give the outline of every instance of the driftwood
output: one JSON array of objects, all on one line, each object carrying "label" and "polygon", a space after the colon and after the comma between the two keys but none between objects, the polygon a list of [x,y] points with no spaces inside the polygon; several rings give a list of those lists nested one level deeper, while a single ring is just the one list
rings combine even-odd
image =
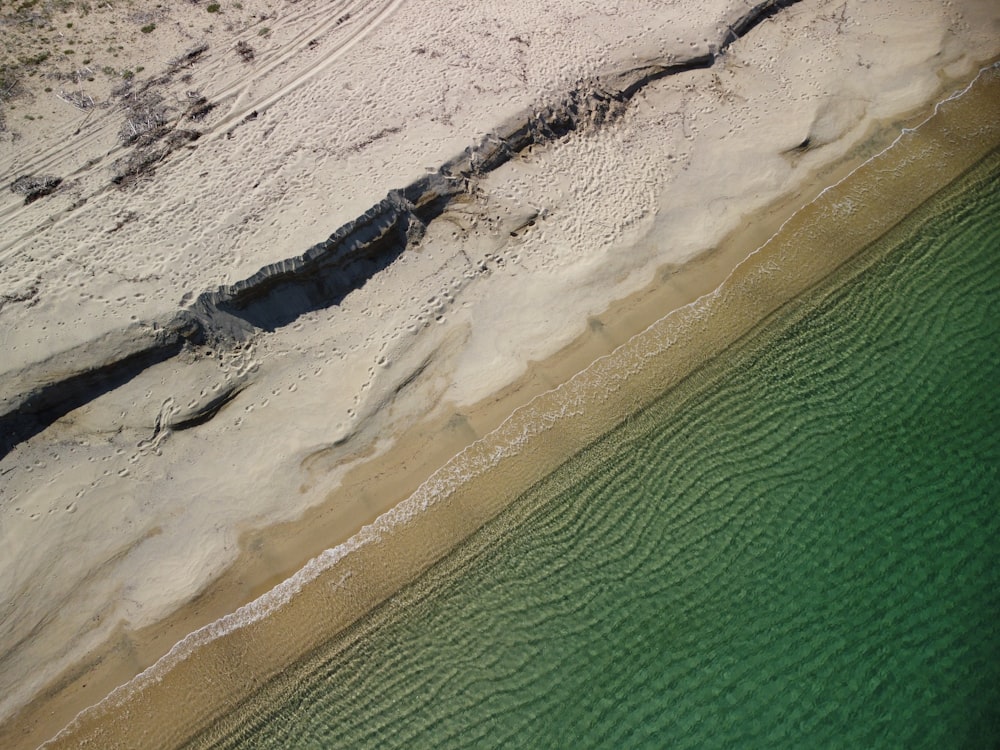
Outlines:
[{"label": "driftwood", "polygon": [[61,100],[81,110],[85,111],[93,108],[96,104],[94,100],[90,95],[86,94],[83,91],[69,92],[62,90],[56,96]]}]

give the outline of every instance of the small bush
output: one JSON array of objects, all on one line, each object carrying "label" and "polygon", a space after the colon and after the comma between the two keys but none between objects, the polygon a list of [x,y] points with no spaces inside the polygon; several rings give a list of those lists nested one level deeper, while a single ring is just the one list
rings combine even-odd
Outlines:
[{"label": "small bush", "polygon": [[154,31],[156,27],[155,23],[149,23],[149,24],[142,26],[140,30],[143,34],[148,34]]},{"label": "small bush", "polygon": [[40,198],[51,194],[58,188],[62,181],[59,177],[52,175],[23,175],[10,184],[10,190],[17,194],[23,195],[25,205],[29,204]]},{"label": "small bush", "polygon": [[39,65],[46,61],[50,56],[50,52],[44,51],[36,54],[36,55],[25,58],[21,58],[21,62],[26,65]]},{"label": "small bush", "polygon": [[21,77],[16,69],[9,69],[0,65],[0,101],[11,99],[22,93],[22,88]]},{"label": "small bush", "polygon": [[220,10],[220,4],[216,3],[211,3],[206,8],[207,12],[212,13],[218,13]]},{"label": "small bush", "polygon": [[246,42],[242,40],[236,44],[235,50],[245,62],[250,62],[255,58],[255,53],[252,47]]}]

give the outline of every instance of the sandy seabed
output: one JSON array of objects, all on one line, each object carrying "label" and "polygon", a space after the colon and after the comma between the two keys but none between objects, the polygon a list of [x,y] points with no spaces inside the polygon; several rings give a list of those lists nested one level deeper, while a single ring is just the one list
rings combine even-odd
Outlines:
[{"label": "sandy seabed", "polygon": [[[33,747],[197,630],[246,604],[403,502],[454,455],[503,423],[516,408],[553,388],[663,315],[710,291],[789,214],[882,146],[931,103],[966,84],[981,64],[1000,53],[1000,13],[991,2],[899,2],[802,2],[774,8],[742,34],[753,4],[552,3],[248,3],[210,15],[203,6],[75,15],[72,9],[45,18],[5,19],[4,32],[78,28],[77,55],[93,41],[92,76],[59,56],[3,100],[0,163],[12,186],[0,203],[0,395],[11,436],[0,463],[1,594],[4,602],[0,631],[0,745]],[[363,259],[328,296],[277,286],[276,304],[199,308],[207,292],[233,289],[271,263],[278,277],[293,259],[378,204],[391,191],[414,186],[389,223],[372,222],[382,256]],[[492,512],[470,507],[462,527],[420,532],[411,573]],[[199,309],[199,333],[146,360],[135,342],[158,340],[184,309]],[[132,76],[100,77],[102,37],[112,22],[133,60]],[[38,399],[68,390],[74,397],[31,421]],[[120,377],[86,378],[130,361],[141,363]],[[575,449],[570,427],[547,462]]]}]

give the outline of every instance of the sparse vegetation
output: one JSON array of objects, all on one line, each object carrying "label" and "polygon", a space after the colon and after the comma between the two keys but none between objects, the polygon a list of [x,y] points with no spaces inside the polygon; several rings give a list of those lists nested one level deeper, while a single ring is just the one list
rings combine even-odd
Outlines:
[{"label": "sparse vegetation", "polygon": [[121,93],[127,112],[127,117],[119,132],[119,140],[125,145],[132,145],[145,135],[165,126],[168,120],[168,108],[160,96],[152,92],[135,93],[127,89]]},{"label": "sparse vegetation", "polygon": [[81,110],[88,110],[95,106],[94,99],[81,90],[73,92],[59,91],[58,98],[68,103]]},{"label": "sparse vegetation", "polygon": [[62,178],[52,175],[23,175],[10,184],[10,191],[23,196],[25,205],[29,204],[40,198],[48,195],[54,192],[62,182]]},{"label": "sparse vegetation", "polygon": [[255,53],[252,47],[246,42],[241,40],[235,45],[235,50],[245,62],[250,62],[255,58]]},{"label": "sparse vegetation", "polygon": [[14,98],[20,94],[22,85],[20,72],[15,68],[0,67],[0,102],[9,100]]},{"label": "sparse vegetation", "polygon": [[216,103],[210,102],[206,97],[201,95],[196,91],[192,91],[187,93],[190,103],[186,112],[186,117],[191,120],[198,121],[202,120],[213,109],[217,106]]},{"label": "sparse vegetation", "polygon": [[200,137],[200,132],[192,130],[174,129],[164,126],[149,134],[136,144],[136,148],[127,156],[117,160],[113,166],[115,171],[112,182],[121,187],[125,187],[151,175],[156,170],[156,165],[172,152],[187,143]]},{"label": "sparse vegetation", "polygon": [[[133,150],[149,151],[166,143],[165,134],[176,130],[181,122],[201,121],[218,105],[192,93],[193,79],[190,70],[209,48],[207,40],[185,50],[183,39],[190,39],[176,15],[180,10],[173,4],[157,0],[126,0],[120,3],[71,0],[0,0],[0,138],[4,143],[45,133],[36,121],[75,116],[72,107],[81,111],[121,107],[119,140]],[[256,51],[247,41],[236,42],[252,26],[263,38],[272,30],[253,26],[269,18],[269,14],[248,12],[246,1],[222,4],[221,0],[189,0],[195,10],[216,14],[227,23],[203,24],[202,34],[221,42],[248,63],[255,61]],[[118,171],[129,181],[128,175],[148,174],[157,157],[148,152]],[[164,70],[162,53],[171,56]],[[156,45],[149,44],[148,35],[155,34]],[[144,65],[153,70],[143,74]]]},{"label": "sparse vegetation", "polygon": [[47,51],[43,51],[31,56],[20,59],[21,64],[25,66],[36,66],[40,65],[50,58],[50,53]]},{"label": "sparse vegetation", "polygon": [[128,156],[118,160],[113,166],[114,170],[112,181],[115,185],[123,187],[134,183],[144,176],[151,175],[155,169],[155,165],[166,156],[167,151],[163,148],[151,150],[138,150],[131,152]]}]

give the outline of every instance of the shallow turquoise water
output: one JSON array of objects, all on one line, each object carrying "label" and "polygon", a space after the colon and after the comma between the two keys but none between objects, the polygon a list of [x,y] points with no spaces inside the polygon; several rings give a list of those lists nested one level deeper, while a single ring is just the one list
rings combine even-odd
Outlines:
[{"label": "shallow turquoise water", "polygon": [[996,154],[826,284],[791,303],[756,333],[563,467],[434,569],[342,637],[285,674],[197,742],[222,747],[802,747],[996,747],[1000,742],[1000,226],[1000,157]]}]

